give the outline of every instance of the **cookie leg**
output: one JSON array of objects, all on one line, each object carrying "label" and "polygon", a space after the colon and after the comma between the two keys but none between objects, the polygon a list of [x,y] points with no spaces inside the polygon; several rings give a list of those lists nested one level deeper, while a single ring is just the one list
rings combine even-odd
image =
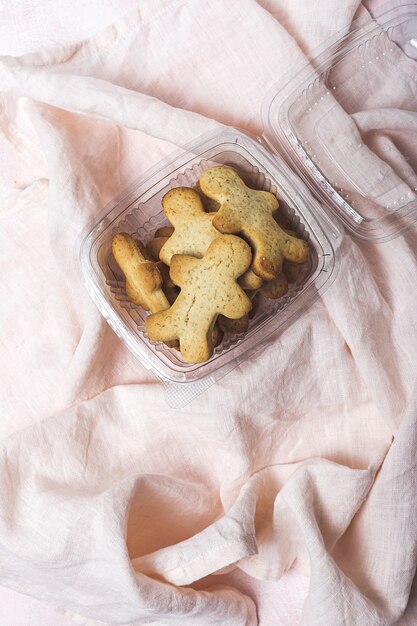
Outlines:
[{"label": "cookie leg", "polygon": [[216,317],[206,330],[201,326],[198,330],[194,325],[190,325],[180,336],[180,349],[183,359],[188,363],[199,363],[209,360],[213,352],[213,330],[216,319]]}]

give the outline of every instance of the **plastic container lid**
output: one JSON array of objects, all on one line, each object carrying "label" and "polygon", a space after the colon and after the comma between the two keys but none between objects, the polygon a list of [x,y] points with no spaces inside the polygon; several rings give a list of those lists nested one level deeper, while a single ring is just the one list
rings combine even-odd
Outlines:
[{"label": "plastic container lid", "polygon": [[367,16],[354,22],[350,31],[328,44],[274,87],[263,106],[264,137],[269,145],[282,154],[315,193],[353,234],[363,239],[376,242],[391,239],[407,228],[417,217],[417,167],[414,134],[406,141],[407,130],[411,131],[417,107],[417,5],[406,4],[382,13],[376,21]]}]

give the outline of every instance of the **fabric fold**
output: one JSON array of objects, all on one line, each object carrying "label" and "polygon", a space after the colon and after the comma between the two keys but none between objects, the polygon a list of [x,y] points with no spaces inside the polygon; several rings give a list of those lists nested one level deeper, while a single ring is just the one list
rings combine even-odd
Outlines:
[{"label": "fabric fold", "polygon": [[[347,29],[358,0],[344,0],[336,12],[330,0],[313,9],[307,0],[291,7],[280,0],[213,2],[176,0],[157,3],[152,0],[87,42],[21,57],[0,59],[0,129],[8,166],[2,170],[0,318],[0,407],[0,583],[46,602],[87,625],[267,626],[264,601],[255,606],[256,588],[281,589],[295,572],[311,580],[302,619],[306,626],[347,624],[383,626],[399,618],[407,602],[416,561],[414,506],[415,408],[413,392],[417,358],[416,229],[380,246],[353,240],[346,234],[337,250],[340,271],[330,289],[281,335],[270,336],[269,343],[178,412],[168,406],[163,385],[122,344],[98,312],[84,288],[78,258],[80,235],[115,195],[162,160],[205,132],[237,125],[253,136],[262,132],[261,102],[276,81],[305,56],[296,41],[307,51],[340,28]],[[353,193],[369,195],[369,211],[386,201],[398,202],[415,175],[414,159],[402,170],[403,155],[412,157],[412,142],[396,136],[415,122],[404,112],[393,135],[393,110],[415,107],[414,92],[405,90],[406,78],[414,75],[415,63],[394,47],[399,70],[391,108],[378,101],[388,96],[383,80],[369,90],[363,73],[358,91],[346,95],[340,69],[336,91],[318,103],[316,121],[323,141],[319,148],[332,167],[341,153],[347,164]],[[337,113],[330,128],[320,115],[330,100]],[[369,145],[357,147],[362,132]]]}]

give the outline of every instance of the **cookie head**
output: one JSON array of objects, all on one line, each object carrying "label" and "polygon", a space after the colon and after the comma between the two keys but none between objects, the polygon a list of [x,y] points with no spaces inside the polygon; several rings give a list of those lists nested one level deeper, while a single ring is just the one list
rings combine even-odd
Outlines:
[{"label": "cookie head", "polygon": [[168,191],[164,196],[162,200],[162,206],[165,213],[171,223],[174,227],[179,224],[186,222],[194,217],[198,217],[204,210],[203,204],[199,195],[196,191],[188,187],[177,187]]},{"label": "cookie head", "polygon": [[164,197],[162,201],[164,212],[174,228],[173,232],[159,251],[159,257],[165,264],[170,265],[174,254],[184,254],[201,258],[213,240],[219,236],[219,231],[212,226],[213,215],[205,212],[200,196],[194,189],[186,187],[179,187],[170,190]]}]

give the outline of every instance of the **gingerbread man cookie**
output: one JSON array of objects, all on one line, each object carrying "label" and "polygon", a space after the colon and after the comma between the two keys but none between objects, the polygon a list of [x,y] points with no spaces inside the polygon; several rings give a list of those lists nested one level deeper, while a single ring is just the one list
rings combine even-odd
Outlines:
[{"label": "gingerbread man cookie", "polygon": [[119,233],[114,236],[112,240],[112,252],[116,261],[126,278],[126,293],[129,299],[146,310],[150,310],[154,313],[168,309],[170,305],[162,289],[162,285],[163,281],[159,270],[156,263],[146,259],[142,253],[137,242],[128,233]]},{"label": "gingerbread man cookie", "polygon": [[213,226],[223,233],[242,233],[250,242],[254,250],[254,256],[252,268],[257,275],[266,280],[275,280],[281,272],[284,258],[297,263],[302,263],[307,260],[309,251],[307,243],[283,231],[272,216],[278,207],[278,201],[272,193],[249,189],[235,171],[225,166],[219,166],[205,170],[201,176],[199,181],[201,189],[204,194],[220,203],[220,208],[213,218]]},{"label": "gingerbread man cookie", "polygon": [[251,310],[251,301],[237,283],[237,279],[247,270],[252,258],[250,247],[245,241],[232,235],[224,235],[216,238],[210,245],[202,259],[186,255],[174,255],[171,260],[170,278],[182,289],[170,309],[148,316],[145,321],[146,330],[150,339],[156,341],[172,341],[179,338],[181,354],[187,363],[199,363],[209,359],[213,352],[212,331],[219,313],[231,319],[239,319]]}]

